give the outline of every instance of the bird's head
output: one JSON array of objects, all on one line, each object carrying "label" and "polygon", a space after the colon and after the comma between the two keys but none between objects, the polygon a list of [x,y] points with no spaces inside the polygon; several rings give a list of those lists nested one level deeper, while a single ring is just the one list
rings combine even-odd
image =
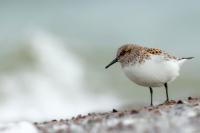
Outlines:
[{"label": "bird's head", "polygon": [[115,59],[108,64],[105,68],[107,69],[108,68],[112,65],[118,62],[122,63],[127,59],[131,56],[130,55],[132,52],[135,46],[130,44],[127,44],[122,46],[118,49]]}]

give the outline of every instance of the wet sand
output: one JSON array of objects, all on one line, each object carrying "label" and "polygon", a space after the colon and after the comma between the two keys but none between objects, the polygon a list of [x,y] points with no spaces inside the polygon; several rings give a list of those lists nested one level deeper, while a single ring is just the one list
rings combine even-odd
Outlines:
[{"label": "wet sand", "polygon": [[176,100],[170,100],[169,102],[165,103],[152,107],[144,107],[140,109],[134,109],[134,107],[130,107],[133,109],[125,110],[120,110],[114,109],[110,112],[98,113],[89,113],[86,115],[79,115],[70,119],[66,119],[47,121],[48,122],[39,123],[35,122],[34,124],[41,133],[134,133],[132,132],[141,133],[163,133],[176,132],[185,133],[196,132],[200,132],[200,98],[196,98],[188,97],[188,99],[175,101]]}]

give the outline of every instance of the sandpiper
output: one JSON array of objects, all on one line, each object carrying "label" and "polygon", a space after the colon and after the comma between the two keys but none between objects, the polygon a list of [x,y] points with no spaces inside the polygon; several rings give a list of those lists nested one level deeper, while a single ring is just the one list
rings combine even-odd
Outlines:
[{"label": "sandpiper", "polygon": [[139,85],[144,86],[149,88],[151,97],[151,106],[153,106],[153,91],[152,87],[159,87],[164,86],[166,91],[166,102],[170,101],[169,100],[168,93],[168,82],[174,81],[178,75],[179,77],[179,72],[180,68],[185,61],[194,58],[192,57],[182,58],[178,58],[167,53],[158,48],[149,48],[141,46],[134,44],[125,44],[118,49],[115,59],[105,67],[106,69],[115,63],[118,62],[120,63],[123,71],[128,78],[132,81]]}]

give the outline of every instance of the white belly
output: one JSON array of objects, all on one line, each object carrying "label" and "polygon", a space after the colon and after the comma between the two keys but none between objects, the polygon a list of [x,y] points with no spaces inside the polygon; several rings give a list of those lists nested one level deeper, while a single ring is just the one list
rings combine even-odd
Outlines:
[{"label": "white belly", "polygon": [[139,64],[129,65],[123,67],[123,70],[126,76],[131,80],[137,84],[142,86],[153,87],[159,87],[165,85],[163,84],[174,80],[179,74],[179,67],[180,67],[177,61],[174,60],[170,61],[163,60],[156,57],[150,60],[146,60],[143,64]]}]

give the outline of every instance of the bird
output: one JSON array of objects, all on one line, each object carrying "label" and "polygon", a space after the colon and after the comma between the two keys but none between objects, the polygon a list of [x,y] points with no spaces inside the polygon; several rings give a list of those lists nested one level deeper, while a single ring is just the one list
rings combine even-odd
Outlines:
[{"label": "bird", "polygon": [[164,86],[166,93],[166,102],[169,102],[168,89],[168,83],[173,81],[179,76],[179,72],[181,67],[186,61],[195,58],[193,57],[186,57],[180,58],[173,56],[162,50],[158,48],[150,48],[146,47],[136,44],[125,44],[118,48],[116,56],[113,61],[112,61],[105,67],[106,69],[110,67],[112,65],[118,62],[121,64],[121,67],[126,76],[132,81],[138,85],[146,87],[148,87],[150,91],[151,101],[150,106],[153,106],[153,87],[160,87]]}]

